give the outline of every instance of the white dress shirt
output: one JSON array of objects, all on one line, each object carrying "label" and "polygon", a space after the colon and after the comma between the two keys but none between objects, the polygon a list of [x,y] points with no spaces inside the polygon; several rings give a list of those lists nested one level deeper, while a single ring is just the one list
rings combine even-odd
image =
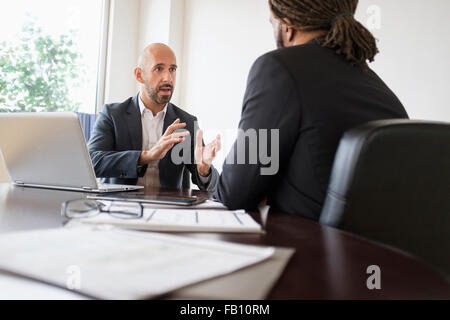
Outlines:
[{"label": "white dress shirt", "polygon": [[[139,97],[139,105],[141,113],[142,127],[142,135],[143,139],[142,150],[146,151],[151,149],[161,138],[163,134],[163,129],[165,116],[167,111],[167,103],[164,109],[155,116],[154,117],[152,111],[146,108],[140,96]],[[137,184],[141,186],[153,188],[161,188],[159,173],[159,161],[152,161],[148,166],[145,176],[139,179]]]},{"label": "white dress shirt", "polygon": [[[142,126],[142,150],[147,151],[151,149],[161,138],[163,134],[164,122],[167,111],[167,103],[164,109],[155,116],[154,116],[152,111],[146,108],[139,94],[139,106],[141,114]],[[146,187],[147,188],[160,188],[161,186],[159,174],[159,161],[152,161],[148,166],[148,168],[144,177],[138,179],[137,185]],[[211,174],[207,177],[203,177],[199,175],[201,183],[208,184],[211,179]]]}]

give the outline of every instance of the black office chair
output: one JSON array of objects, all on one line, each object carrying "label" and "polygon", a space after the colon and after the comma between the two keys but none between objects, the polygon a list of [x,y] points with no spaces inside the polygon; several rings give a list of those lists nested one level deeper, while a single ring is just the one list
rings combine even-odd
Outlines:
[{"label": "black office chair", "polygon": [[321,216],[320,223],[350,232],[374,241],[406,251],[442,271],[448,276],[450,275],[450,124],[401,120],[375,121],[350,131],[342,138],[335,160],[328,192]]}]

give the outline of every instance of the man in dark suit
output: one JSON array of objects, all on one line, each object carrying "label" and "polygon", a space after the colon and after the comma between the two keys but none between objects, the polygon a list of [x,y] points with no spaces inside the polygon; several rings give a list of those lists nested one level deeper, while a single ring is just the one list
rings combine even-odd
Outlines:
[{"label": "man in dark suit", "polygon": [[[249,74],[239,127],[241,131],[224,165],[215,196],[231,209],[255,209],[264,199],[275,210],[299,215],[317,221],[320,215],[328,185],[334,158],[341,137],[347,130],[370,121],[397,118],[409,118],[399,99],[368,66],[366,61],[372,61],[378,52],[375,40],[371,33],[353,18],[358,0],[270,0],[269,4],[272,14],[271,20],[279,49],[264,55],[255,62]],[[258,154],[254,165],[248,162],[263,145],[263,150],[272,150],[271,158],[277,171],[267,174],[267,159]],[[246,160],[247,164],[239,164],[239,153],[242,149]],[[250,130],[255,132],[253,142],[247,143],[251,134],[243,135]],[[267,129],[267,137],[263,137],[266,132],[260,129]]]},{"label": "man in dark suit", "polygon": [[[139,94],[123,102],[104,106],[95,125],[88,147],[97,177],[104,178],[105,183],[134,185],[138,184],[146,187],[178,189],[183,188],[183,176],[185,168],[192,174],[192,182],[198,185],[200,189],[210,191],[215,189],[218,179],[218,173],[211,164],[220,148],[220,136],[205,147],[202,140],[202,131],[197,129],[197,118],[170,103],[175,85],[177,67],[175,53],[165,44],[153,44],[145,48],[139,59],[138,67],[134,71],[135,76],[141,87]],[[195,141],[190,137],[196,137]]]}]

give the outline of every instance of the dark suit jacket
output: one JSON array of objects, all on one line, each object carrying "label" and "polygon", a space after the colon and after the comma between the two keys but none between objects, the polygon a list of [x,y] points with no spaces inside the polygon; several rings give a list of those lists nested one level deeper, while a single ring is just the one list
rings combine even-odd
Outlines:
[{"label": "dark suit jacket", "polygon": [[[336,150],[343,133],[349,129],[367,122],[375,120],[398,118],[409,118],[399,99],[372,70],[366,71],[359,67],[351,65],[347,60],[330,49],[322,47],[314,40],[307,44],[278,50],[265,54],[254,63],[249,75],[239,128],[245,130],[250,128],[261,129],[279,129],[279,148],[280,165],[278,174],[271,176],[264,176],[260,174],[261,163],[250,165],[224,164],[222,173],[215,196],[231,209],[254,209],[266,196],[272,208],[284,212],[300,215],[314,220],[318,220],[326,193]],[[235,142],[234,149],[235,156],[237,147]]]},{"label": "dark suit jacket", "polygon": [[[138,102],[138,95],[121,103],[105,105],[96,122],[88,147],[97,177],[104,178],[104,182],[116,184],[136,185],[139,177],[144,177],[148,166],[139,167],[138,163],[142,150],[142,127],[141,114]],[[172,162],[171,157],[172,149],[159,163],[159,171],[162,188],[178,189],[182,188],[183,171],[185,167],[192,173],[192,182],[198,185],[200,189],[211,191],[215,189],[218,179],[218,174],[216,169],[212,167],[211,179],[208,185],[203,185],[200,180],[194,160],[194,149],[197,119],[169,102],[164,122],[163,133],[178,118],[187,125],[186,130],[190,131],[190,139],[186,140],[190,144],[191,152],[191,163],[177,165]]]}]

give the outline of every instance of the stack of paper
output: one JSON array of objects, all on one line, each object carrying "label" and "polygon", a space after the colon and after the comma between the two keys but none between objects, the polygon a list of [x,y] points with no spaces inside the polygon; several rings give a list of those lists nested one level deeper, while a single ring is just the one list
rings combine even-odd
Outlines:
[{"label": "stack of paper", "polygon": [[[243,210],[234,211],[214,209],[162,209],[151,206],[145,206],[144,211],[144,216],[139,219],[122,219],[112,216],[107,213],[103,213],[96,216],[79,220],[80,222],[88,224],[107,224],[129,229],[155,231],[178,232],[223,232],[246,233],[261,233],[262,229],[260,225],[254,221],[252,217]],[[126,207],[126,203],[120,204],[116,201],[113,207],[107,207],[111,210],[118,211]]]},{"label": "stack of paper", "polygon": [[66,287],[90,296],[105,299],[136,299],[156,297],[197,282],[227,274],[267,259],[274,253],[274,249],[232,244],[217,241],[193,239],[168,235],[120,230],[112,230],[108,231],[89,228],[74,228],[25,232],[0,236],[0,269],[16,273],[62,287]]}]

